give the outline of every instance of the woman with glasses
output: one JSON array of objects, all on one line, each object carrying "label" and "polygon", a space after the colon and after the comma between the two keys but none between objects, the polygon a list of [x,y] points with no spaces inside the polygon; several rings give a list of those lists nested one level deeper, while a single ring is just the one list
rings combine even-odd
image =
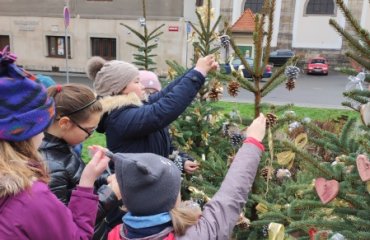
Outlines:
[{"label": "woman with glasses", "polygon": [[[57,85],[48,88],[48,95],[54,99],[55,103],[55,120],[46,130],[43,135],[45,135],[39,150],[47,163],[50,176],[49,186],[52,192],[66,205],[69,203],[72,191],[76,188],[80,180],[85,164],[81,158],[72,149],[73,146],[81,143],[93,134],[100,120],[102,109],[101,103],[97,100],[95,95],[89,87],[79,84],[68,84],[66,85]],[[109,177],[109,183],[107,182],[108,174],[103,174],[95,183],[95,190],[99,196],[99,206],[96,221],[96,227],[102,221],[109,211],[115,209],[120,203],[121,198],[115,177]]]}]

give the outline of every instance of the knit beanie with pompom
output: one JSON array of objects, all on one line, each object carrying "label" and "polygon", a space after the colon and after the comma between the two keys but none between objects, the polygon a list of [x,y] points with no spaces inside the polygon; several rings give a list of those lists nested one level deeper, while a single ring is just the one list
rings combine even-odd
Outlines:
[{"label": "knit beanie with pompom", "polygon": [[107,61],[100,57],[92,57],[87,63],[86,71],[87,75],[90,80],[94,81],[93,86],[98,96],[106,96],[117,95],[134,79],[139,77],[139,71],[134,65],[127,62],[115,60]]},{"label": "knit beanie with pompom", "polygon": [[15,61],[17,57],[13,54],[9,52],[6,46],[3,51],[0,51],[0,140],[19,142],[27,140],[44,131],[52,121],[55,114],[54,101],[50,98],[47,95],[46,89],[39,83],[35,81],[35,77],[16,65]]},{"label": "knit beanie with pompom", "polygon": [[140,80],[145,89],[153,89],[158,92],[161,91],[161,84],[159,80],[157,75],[153,72],[145,70],[141,70],[139,71],[140,75]]}]

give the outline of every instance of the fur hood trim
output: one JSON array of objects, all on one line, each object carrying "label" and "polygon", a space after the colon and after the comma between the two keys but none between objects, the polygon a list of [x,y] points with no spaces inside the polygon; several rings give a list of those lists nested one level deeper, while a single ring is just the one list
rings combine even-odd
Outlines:
[{"label": "fur hood trim", "polygon": [[103,109],[103,113],[109,113],[114,110],[122,107],[134,105],[135,106],[141,106],[144,104],[143,103],[138,96],[134,93],[129,93],[131,94],[126,95],[106,96],[99,100],[101,102]]}]

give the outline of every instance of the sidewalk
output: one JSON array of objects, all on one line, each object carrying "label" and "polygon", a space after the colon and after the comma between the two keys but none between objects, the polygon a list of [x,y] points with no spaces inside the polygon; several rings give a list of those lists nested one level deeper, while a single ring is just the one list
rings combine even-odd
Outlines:
[{"label": "sidewalk", "polygon": [[[53,76],[64,77],[66,76],[66,72],[60,72],[44,71],[28,71],[34,74],[39,74],[49,76]],[[69,72],[69,76],[72,77],[87,77],[86,73]]]}]

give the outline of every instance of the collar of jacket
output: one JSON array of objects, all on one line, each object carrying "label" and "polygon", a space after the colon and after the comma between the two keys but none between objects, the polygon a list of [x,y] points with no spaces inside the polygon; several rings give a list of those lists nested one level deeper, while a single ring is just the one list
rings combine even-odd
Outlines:
[{"label": "collar of jacket", "polygon": [[109,113],[114,110],[122,107],[131,106],[139,106],[143,105],[143,103],[138,96],[134,93],[131,93],[127,95],[106,96],[98,100],[101,102],[103,109],[103,113]]}]

